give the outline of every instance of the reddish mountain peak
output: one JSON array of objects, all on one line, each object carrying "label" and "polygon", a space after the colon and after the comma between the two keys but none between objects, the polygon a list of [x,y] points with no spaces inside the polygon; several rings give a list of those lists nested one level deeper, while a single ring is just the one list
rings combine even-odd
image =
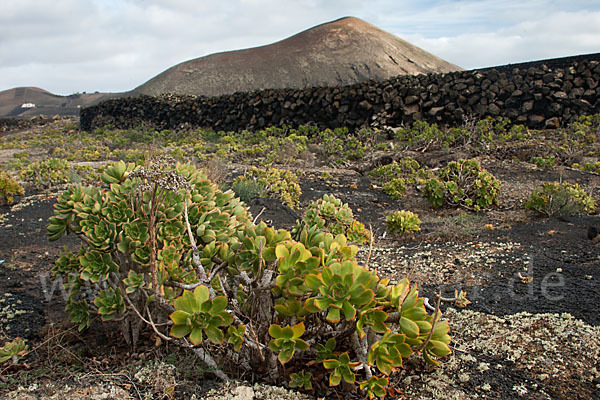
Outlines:
[{"label": "reddish mountain peak", "polygon": [[272,44],[248,49],[218,53],[184,62],[168,69],[136,89],[133,93],[155,95],[166,93],[204,95],[211,96],[269,88],[300,88],[310,86],[330,86],[350,84],[370,79],[381,80],[404,74],[435,73],[455,71],[460,68],[362,20],[354,17],[346,17],[319,25]]}]

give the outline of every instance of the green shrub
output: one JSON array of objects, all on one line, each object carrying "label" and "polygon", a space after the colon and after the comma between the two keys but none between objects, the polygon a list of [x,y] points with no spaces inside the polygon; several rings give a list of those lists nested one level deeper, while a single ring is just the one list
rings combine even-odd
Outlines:
[{"label": "green shrub", "polygon": [[17,152],[13,154],[13,158],[8,160],[4,165],[4,170],[13,170],[20,171],[24,169],[28,164],[30,162],[29,157],[29,151],[23,151],[21,152]]},{"label": "green shrub", "polygon": [[28,347],[25,343],[24,339],[20,338],[15,338],[13,341],[4,343],[4,346],[0,347],[0,365],[10,360],[15,365],[19,358],[23,356],[27,353]]},{"label": "green shrub", "polygon": [[247,203],[253,199],[259,197],[264,193],[265,189],[264,187],[260,185],[257,181],[248,179],[239,179],[234,181],[232,185],[232,189],[239,198],[243,201]]},{"label": "green shrub", "polygon": [[383,184],[382,188],[384,192],[390,196],[395,199],[401,199],[404,195],[407,189],[406,182],[404,178],[395,178],[388,181]]},{"label": "green shrub", "polygon": [[111,153],[109,148],[105,145],[94,143],[90,143],[83,145],[86,147],[73,149],[73,143],[70,143],[62,147],[57,148],[51,153],[54,158],[58,158],[65,159],[69,161],[92,161],[105,160],[109,158]]},{"label": "green shrub", "polygon": [[170,156],[180,162],[185,162],[189,157],[185,151],[181,148],[180,147],[176,147],[170,151]]},{"label": "green shrub", "polygon": [[399,145],[405,148],[420,151],[439,149],[445,149],[461,147],[470,152],[481,153],[486,153],[498,147],[499,144],[523,139],[528,133],[523,125],[515,125],[509,128],[510,120],[500,117],[488,117],[479,120],[466,117],[463,126],[445,129],[441,129],[435,124],[430,124],[425,121],[415,121],[411,127],[399,129],[393,137]]},{"label": "green shrub", "polygon": [[67,160],[52,158],[44,161],[33,161],[21,171],[21,178],[25,181],[35,184],[36,186],[49,187],[57,184],[69,182],[69,175],[71,167]]},{"label": "green shrub", "polygon": [[271,127],[256,131],[228,132],[214,132],[208,131],[201,133],[201,139],[191,143],[193,147],[190,153],[194,153],[200,160],[206,160],[215,156],[230,161],[249,162],[255,165],[270,166],[274,164],[287,164],[296,162],[300,154],[307,150],[308,137],[306,133],[312,131],[299,128],[298,130],[285,128]]},{"label": "green shrub", "polygon": [[369,172],[370,175],[383,181],[387,181],[398,178],[403,178],[407,184],[416,184],[420,180],[418,179],[428,177],[428,171],[421,169],[419,162],[410,157],[406,157],[398,161],[393,161],[392,163],[378,167]]},{"label": "green shrub", "polygon": [[500,181],[486,170],[482,168],[479,162],[475,159],[465,160],[453,161],[439,171],[437,177],[427,180],[423,195],[431,203],[434,208],[438,208],[445,204],[456,205],[462,206],[477,211],[484,210],[495,204],[498,204],[498,197],[500,185]]},{"label": "green shrub", "polygon": [[299,204],[299,200],[301,193],[301,189],[298,183],[298,176],[291,171],[287,170],[272,168],[267,169],[255,167],[251,167],[250,171],[244,175],[239,177],[234,180],[233,186],[237,194],[239,190],[245,196],[253,196],[256,191],[259,196],[279,198],[292,209],[296,209]]},{"label": "green shrub", "polygon": [[452,144],[447,139],[443,130],[441,130],[435,123],[430,125],[427,121],[418,120],[413,122],[412,126],[408,128],[403,128],[397,131],[394,136],[394,139],[409,148],[421,150],[429,147],[433,144],[440,145],[447,147]]},{"label": "green shrub", "polygon": [[0,169],[0,196],[6,204],[12,203],[15,195],[24,195],[24,188],[13,178],[6,172]]},{"label": "green shrub", "polygon": [[594,163],[586,162],[582,165],[578,163],[573,163],[572,168],[578,169],[583,171],[592,172],[598,174],[600,174],[600,161]]},{"label": "green shrub", "polygon": [[122,160],[128,162],[133,162],[141,165],[145,163],[148,159],[148,151],[136,149],[117,149],[112,152],[113,157],[118,160]]},{"label": "green shrub", "polygon": [[544,183],[543,188],[538,188],[531,194],[524,207],[531,210],[536,211],[549,217],[556,216],[556,217],[589,214],[595,212],[596,206],[594,199],[576,184],[554,182]]},{"label": "green shrub", "polygon": [[592,144],[600,142],[600,114],[592,114],[594,115],[581,116],[576,120],[568,126],[569,135],[574,137],[582,141],[587,144]]},{"label": "green shrub", "polygon": [[144,169],[120,162],[107,168],[102,175],[103,185],[99,187],[72,186],[60,196],[48,228],[50,240],[55,240],[67,233],[74,233],[83,240],[77,253],[67,250],[57,260],[53,270],[54,277],[62,277],[69,295],[67,306],[71,319],[84,330],[93,314],[105,320],[119,320],[126,338],[134,344],[141,325],[145,324],[164,340],[183,347],[192,347],[203,363],[224,380],[228,376],[219,366],[224,365],[236,375],[267,367],[272,382],[310,388],[312,377],[325,377],[333,387],[343,381],[365,388],[371,395],[385,393],[388,375],[414,353],[420,353],[431,365],[450,353],[447,321],[440,320],[440,313],[429,315],[415,287],[405,279],[393,285],[356,261],[357,247],[347,244],[347,237],[303,228],[295,241],[286,230],[275,230],[262,223],[254,225],[245,206],[229,192],[222,192],[191,165],[172,165],[160,160]]},{"label": "green shrub", "polygon": [[538,157],[534,156],[535,157],[531,157],[530,162],[543,169],[550,168],[556,165],[557,161],[555,157],[553,156],[542,157]]},{"label": "green shrub", "polygon": [[[59,196],[55,211],[48,227],[49,240],[56,240],[66,233],[76,233],[84,239],[85,246],[77,254],[68,251],[59,257],[53,270],[54,277],[63,276],[70,294],[67,305],[71,318],[83,328],[89,324],[90,311],[95,311],[106,321],[132,307],[128,300],[135,302],[158,291],[165,301],[172,302],[180,291],[177,286],[172,287],[169,282],[185,283],[198,278],[193,262],[194,256],[188,252],[191,245],[182,216],[185,205],[193,231],[204,244],[201,261],[207,265],[220,248],[214,247],[217,239],[226,245],[230,236],[250,223],[248,213],[232,192],[221,192],[191,165],[180,165],[169,167],[158,162],[145,169],[121,161],[105,169],[101,180],[111,187],[72,186]],[[88,304],[81,290],[86,281],[97,289],[94,305]],[[144,310],[143,303],[137,302],[138,310]],[[146,280],[148,273],[156,280]],[[194,190],[185,192],[190,185]]]},{"label": "green shrub", "polygon": [[21,152],[17,152],[13,154],[13,157],[25,163],[26,163],[29,161],[29,157],[30,155],[28,151],[23,151]]},{"label": "green shrub", "polygon": [[393,212],[386,217],[386,221],[387,231],[392,234],[402,235],[406,233],[415,233],[420,231],[421,220],[419,219],[418,215],[409,211],[403,210]]},{"label": "green shrub", "polygon": [[363,157],[366,148],[360,138],[355,135],[350,134],[347,128],[335,128],[334,130],[326,129],[319,134],[319,141],[322,146],[323,151],[326,156],[333,157],[337,162],[342,162],[350,160],[357,160]]},{"label": "green shrub", "polygon": [[320,178],[323,180],[329,180],[333,178],[333,177],[329,172],[325,171],[323,171],[322,173],[321,171]]},{"label": "green shrub", "polygon": [[312,201],[307,207],[302,221],[297,221],[292,231],[295,237],[306,227],[317,229],[318,231],[327,232],[335,235],[344,234],[352,243],[361,244],[367,243],[370,239],[370,232],[363,224],[354,219],[353,211],[348,205],[332,195],[325,194],[322,198],[316,201]]},{"label": "green shrub", "polygon": [[428,170],[422,169],[419,162],[410,157],[406,157],[398,161],[393,161],[392,163],[378,167],[369,172],[370,175],[378,179],[382,184],[383,191],[395,199],[399,199],[403,197],[407,189],[407,185],[414,185],[426,178],[430,178],[432,173]]},{"label": "green shrub", "polygon": [[97,169],[94,168],[89,165],[73,165],[72,172],[69,176],[69,180],[76,183],[84,181],[89,182],[95,182],[99,180],[100,176]]}]

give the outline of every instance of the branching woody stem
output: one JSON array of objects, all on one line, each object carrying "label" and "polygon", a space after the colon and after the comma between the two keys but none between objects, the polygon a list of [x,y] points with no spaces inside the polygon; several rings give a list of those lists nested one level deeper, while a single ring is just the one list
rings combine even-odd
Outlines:
[{"label": "branching woody stem", "polygon": [[207,366],[211,368],[213,373],[219,378],[224,381],[228,381],[231,379],[220,369],[210,353],[206,350],[200,347],[196,347],[192,349],[196,354]]},{"label": "branching woody stem", "polygon": [[366,261],[365,262],[365,267],[367,267],[368,268],[370,260],[372,253],[374,242],[374,237],[372,227],[373,226],[369,225],[370,237],[370,243],[369,250]]},{"label": "branching woody stem", "polygon": [[370,379],[372,376],[372,372],[370,367],[368,364],[367,349],[361,341],[356,331],[354,331],[350,337],[352,345],[359,360],[362,364],[365,372],[366,379]]},{"label": "branching woody stem", "polygon": [[147,315],[148,313],[149,322],[156,334],[162,339],[166,341],[172,341],[175,339],[166,336],[160,332],[159,331],[156,326],[152,319],[151,314],[149,310],[147,304],[145,308],[146,310]]},{"label": "branching woody stem", "polygon": [[156,236],[156,213],[157,209],[156,198],[158,187],[156,183],[153,189],[150,203],[151,207],[147,216],[149,240],[150,244],[150,267],[153,289],[157,298],[162,295],[158,279],[157,251]]},{"label": "branching woody stem", "polygon": [[191,228],[189,221],[188,215],[188,211],[187,198],[184,202],[184,217],[187,231],[190,242],[192,249],[192,260],[195,267],[198,275],[198,279],[202,282],[208,282],[206,272],[201,263],[198,248],[193,234]]},{"label": "branching woody stem", "polygon": [[438,319],[440,307],[440,303],[442,298],[441,294],[441,290],[440,290],[437,297],[436,306],[435,310],[432,316],[432,325],[431,329],[427,338],[423,343],[415,352],[417,353],[423,350],[430,341],[433,335],[434,329]]},{"label": "branching woody stem", "polygon": [[200,281],[193,284],[184,284],[179,282],[173,281],[166,281],[165,284],[167,286],[175,287],[187,290],[193,290],[199,286],[200,286],[205,283],[201,281]]}]

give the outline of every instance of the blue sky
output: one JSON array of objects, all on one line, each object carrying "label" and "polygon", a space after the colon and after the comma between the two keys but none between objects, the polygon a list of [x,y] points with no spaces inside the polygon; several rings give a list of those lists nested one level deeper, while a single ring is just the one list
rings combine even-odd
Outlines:
[{"label": "blue sky", "polygon": [[467,69],[572,55],[600,52],[600,0],[420,0],[124,0],[0,0],[0,91],[19,86],[37,86],[58,94],[100,91],[125,91],[135,87],[171,66],[183,61],[217,52],[264,45],[280,40],[313,26],[345,16],[355,16],[398,36],[438,56]]}]

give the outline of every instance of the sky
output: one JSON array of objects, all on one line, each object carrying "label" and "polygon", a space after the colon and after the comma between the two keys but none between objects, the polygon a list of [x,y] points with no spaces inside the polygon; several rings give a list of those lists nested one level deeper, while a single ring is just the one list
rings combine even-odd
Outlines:
[{"label": "sky", "polygon": [[0,91],[21,86],[35,86],[63,95],[85,92],[115,92],[131,90],[170,67],[184,61],[218,52],[260,46],[278,41],[316,25],[347,16],[358,17],[456,65],[469,69],[566,56],[600,52],[600,0],[287,0],[0,0]]}]

